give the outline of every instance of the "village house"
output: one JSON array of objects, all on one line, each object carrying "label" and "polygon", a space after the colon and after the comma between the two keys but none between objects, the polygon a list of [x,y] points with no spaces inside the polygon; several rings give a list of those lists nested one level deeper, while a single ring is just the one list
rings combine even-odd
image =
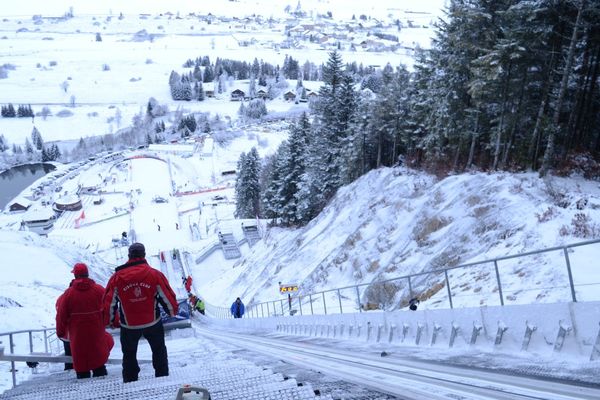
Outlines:
[{"label": "village house", "polygon": [[12,212],[20,212],[28,210],[32,203],[31,201],[21,197],[16,199],[15,200],[15,201],[9,205],[9,211]]},{"label": "village house", "polygon": [[256,97],[265,100],[268,98],[268,93],[267,91],[263,89],[260,89],[256,91]]},{"label": "village house", "polygon": [[240,89],[236,89],[232,91],[230,97],[231,101],[240,101],[244,100],[245,96],[245,92]]},{"label": "village house", "polygon": [[296,97],[296,94],[292,91],[286,91],[288,92],[284,93],[284,97],[283,95],[284,100],[289,101],[294,101]]}]

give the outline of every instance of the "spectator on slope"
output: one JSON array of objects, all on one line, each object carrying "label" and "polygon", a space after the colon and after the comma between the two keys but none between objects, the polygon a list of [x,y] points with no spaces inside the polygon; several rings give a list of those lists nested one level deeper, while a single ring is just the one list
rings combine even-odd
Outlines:
[{"label": "spectator on slope", "polygon": [[105,366],[114,343],[112,336],[105,331],[102,312],[102,301],[105,289],[88,277],[88,269],[85,263],[76,263],[72,271],[75,277],[70,286],[57,300],[56,331],[59,338],[70,341],[70,348],[72,355],[74,368],[78,379],[89,378],[93,373],[94,377],[107,375],[107,371]]},{"label": "spectator on slope", "polygon": [[129,259],[127,263],[116,268],[115,272],[108,282],[104,299],[105,323],[112,326],[120,326],[120,338],[123,355],[123,369],[122,374],[124,383],[137,381],[140,369],[137,360],[137,349],[139,340],[143,336],[148,342],[152,351],[152,362],[156,377],[169,376],[167,347],[164,338],[164,330],[160,315],[159,303],[169,316],[177,316],[178,308],[178,303],[175,295],[166,278],[161,272],[150,267],[145,259],[145,246],[140,243],[134,243],[129,248]]},{"label": "spectator on slope", "polygon": [[191,292],[192,282],[192,277],[190,276],[188,276],[185,281],[185,286],[186,292],[190,293]]},{"label": "spectator on slope", "polygon": [[242,318],[243,315],[245,311],[245,309],[244,305],[239,297],[235,300],[235,301],[231,306],[230,310],[232,315],[236,318]]},{"label": "spectator on slope", "polygon": [[409,309],[413,311],[416,311],[420,302],[420,300],[419,299],[415,297],[416,298],[411,298],[409,301]]},{"label": "spectator on slope", "polygon": [[188,297],[190,308],[190,312],[193,313],[195,309],[195,305],[198,299],[194,294],[190,293],[188,293]]},{"label": "spectator on slope", "polygon": [[204,301],[200,298],[198,298],[194,306],[202,315],[205,315],[205,306]]}]

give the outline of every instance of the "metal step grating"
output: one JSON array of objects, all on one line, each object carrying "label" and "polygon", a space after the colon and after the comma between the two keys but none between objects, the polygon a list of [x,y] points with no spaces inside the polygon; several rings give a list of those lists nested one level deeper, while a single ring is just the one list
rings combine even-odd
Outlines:
[{"label": "metal step grating", "polygon": [[294,379],[286,379],[280,374],[238,358],[232,358],[231,354],[207,352],[201,356],[197,356],[192,364],[189,360],[178,362],[177,355],[170,356],[170,373],[168,377],[154,378],[152,366],[145,364],[141,366],[142,371],[137,382],[123,384],[121,378],[121,366],[107,365],[109,375],[105,377],[80,380],[75,379],[73,371],[58,371],[59,365],[53,365],[49,375],[38,376],[0,395],[0,399],[25,400],[41,399],[82,400],[101,399],[112,400],[161,399],[170,400],[174,399],[179,388],[185,384],[203,387],[209,390],[212,400],[223,400],[254,399],[258,400],[275,399],[280,400],[293,399],[298,400],[315,399],[314,391],[309,385],[299,386]]}]

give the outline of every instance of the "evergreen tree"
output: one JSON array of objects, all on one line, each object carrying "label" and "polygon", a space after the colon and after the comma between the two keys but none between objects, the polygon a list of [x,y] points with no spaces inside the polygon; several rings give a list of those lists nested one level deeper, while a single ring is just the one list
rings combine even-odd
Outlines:
[{"label": "evergreen tree", "polygon": [[52,156],[50,151],[45,148],[47,147],[43,147],[41,153],[41,161],[44,162],[52,161]]},{"label": "evergreen tree", "polygon": [[51,159],[52,161],[56,161],[60,159],[62,156],[60,150],[56,144],[53,144],[51,148],[51,155],[50,153]]},{"label": "evergreen tree", "polygon": [[197,84],[196,93],[196,99],[199,101],[204,101],[205,97],[202,81],[199,81],[195,84]]},{"label": "evergreen tree", "polygon": [[283,156],[281,162],[281,183],[277,197],[281,203],[279,215],[281,215],[282,223],[286,225],[295,225],[302,222],[298,214],[298,205],[300,201],[300,186],[302,183],[302,177],[305,173],[306,169],[306,157],[311,126],[306,113],[303,113],[295,125],[291,126],[287,151],[282,152]]},{"label": "evergreen tree", "polygon": [[2,106],[1,111],[1,113],[2,117],[9,118],[17,117],[16,116],[17,114],[15,110],[13,105],[10,103],[6,106]]},{"label": "evergreen tree", "polygon": [[193,75],[194,80],[198,82],[202,82],[203,80],[202,72],[199,65],[197,63],[194,68]]},{"label": "evergreen tree", "polygon": [[260,64],[259,63],[257,59],[258,58],[255,58],[252,64],[251,70],[251,74],[256,77],[256,76],[260,76],[261,72]]},{"label": "evergreen tree", "polygon": [[269,218],[277,221],[285,213],[283,209],[285,205],[284,200],[281,196],[282,192],[284,173],[288,165],[289,155],[289,149],[288,142],[284,141],[279,146],[275,155],[270,158],[268,164],[265,165],[266,171],[266,175],[261,185],[262,192],[261,201],[265,218]]},{"label": "evergreen tree", "polygon": [[32,131],[31,136],[32,142],[36,149],[38,150],[42,150],[44,146],[44,143],[42,137],[40,133],[36,127],[34,127]]},{"label": "evergreen tree", "polygon": [[204,83],[208,83],[214,81],[215,77],[215,75],[212,67],[210,64],[206,66],[205,67],[203,75],[203,81]]},{"label": "evergreen tree", "polygon": [[260,173],[260,158],[256,149],[253,147],[247,155],[242,153],[238,162],[238,174],[235,187],[236,193],[236,216],[239,218],[254,218],[260,215],[260,185],[259,181]]},{"label": "evergreen tree", "polygon": [[305,176],[316,180],[319,184],[318,190],[321,194],[315,197],[316,204],[308,208],[321,210],[341,185],[340,166],[342,162],[340,158],[341,147],[347,134],[348,125],[355,106],[354,96],[351,77],[345,77],[341,56],[335,51],[330,54],[327,64],[323,69],[324,84],[319,91],[319,98],[314,107],[314,129],[320,133],[311,144],[309,150],[313,171]]},{"label": "evergreen tree", "polygon": [[6,139],[3,134],[0,134],[0,152],[4,152],[9,148],[8,143]]},{"label": "evergreen tree", "polygon": [[250,78],[249,83],[248,96],[250,99],[254,99],[256,96],[256,81],[254,75],[251,75]]}]

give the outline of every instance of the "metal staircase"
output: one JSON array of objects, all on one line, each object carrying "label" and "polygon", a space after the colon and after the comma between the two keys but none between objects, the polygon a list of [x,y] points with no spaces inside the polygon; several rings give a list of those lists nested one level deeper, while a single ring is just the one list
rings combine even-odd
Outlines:
[{"label": "metal staircase", "polygon": [[225,259],[235,259],[241,257],[241,252],[235,238],[232,233],[219,233],[219,239],[220,243]]},{"label": "metal staircase", "polygon": [[245,226],[247,225],[242,224],[242,231],[247,242],[249,246],[249,247],[253,247],[257,242],[261,240],[261,238],[260,233],[257,226],[255,225],[251,225]]}]

